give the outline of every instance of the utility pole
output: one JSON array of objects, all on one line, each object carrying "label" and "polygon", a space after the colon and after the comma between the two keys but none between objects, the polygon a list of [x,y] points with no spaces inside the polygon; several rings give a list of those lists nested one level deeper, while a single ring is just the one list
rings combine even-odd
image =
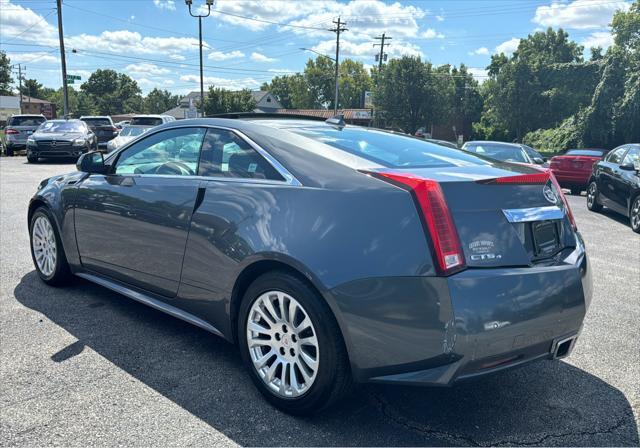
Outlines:
[{"label": "utility pole", "polygon": [[337,20],[332,22],[337,26],[335,28],[328,30],[336,33],[336,41],[335,72],[335,84],[334,107],[334,115],[337,115],[338,108],[339,94],[339,53],[340,33],[349,30],[345,27],[346,23],[342,22],[339,16]]},{"label": "utility pole", "polygon": [[56,0],[57,4],[58,31],[59,35],[59,42],[61,57],[62,76],[63,88],[63,113],[65,118],[68,118],[69,111],[68,92],[67,76],[66,67],[66,63],[63,28],[62,13],[62,0]]},{"label": "utility pole", "polygon": [[20,64],[15,64],[11,66],[13,68],[17,68],[18,79],[19,85],[19,106],[20,112],[22,115],[23,111],[23,98],[22,87],[23,73],[23,69],[26,73],[26,67],[24,67]]},{"label": "utility pole", "polygon": [[382,70],[383,62],[384,59],[386,55],[384,52],[385,42],[385,40],[390,40],[393,38],[391,37],[387,37],[385,32],[380,36],[375,38],[376,40],[380,40],[380,44],[374,44],[373,47],[380,46],[380,53],[378,57],[378,81],[379,83],[379,78]]},{"label": "utility pole", "polygon": [[191,9],[192,5],[192,0],[185,0],[186,5],[188,6],[190,15],[195,18],[198,18],[199,30],[199,51],[200,73],[200,107],[201,117],[205,117],[204,98],[203,66],[203,54],[202,31],[202,18],[210,17],[211,10],[211,6],[213,6],[214,0],[206,0],[207,10],[207,15],[199,14],[193,14]]}]

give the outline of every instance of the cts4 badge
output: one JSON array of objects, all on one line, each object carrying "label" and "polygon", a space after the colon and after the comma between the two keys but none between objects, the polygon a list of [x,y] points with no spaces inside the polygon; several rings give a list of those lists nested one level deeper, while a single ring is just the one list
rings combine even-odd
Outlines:
[{"label": "cts4 badge", "polygon": [[469,244],[469,250],[472,254],[468,258],[473,261],[483,261],[498,260],[502,258],[502,255],[494,253],[494,249],[495,245],[492,240],[476,240]]}]

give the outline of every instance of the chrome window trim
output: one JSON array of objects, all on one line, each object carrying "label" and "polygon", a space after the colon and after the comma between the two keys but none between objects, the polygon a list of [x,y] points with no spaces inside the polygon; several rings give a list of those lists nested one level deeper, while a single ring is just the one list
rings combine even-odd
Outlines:
[{"label": "chrome window trim", "polygon": [[509,222],[514,223],[530,222],[534,221],[549,220],[559,220],[564,218],[565,212],[560,208],[556,206],[548,206],[546,207],[538,207],[518,209],[503,209],[502,211]]},{"label": "chrome window trim", "polygon": [[[209,125],[205,124],[199,125],[191,123],[187,125],[166,127],[154,131],[150,130],[136,138],[107,156],[105,163],[111,163],[117,160],[120,154],[139,141],[152,136],[160,132],[182,128],[198,128],[220,130],[232,132],[249,144],[249,146],[261,155],[284,179],[283,181],[268,179],[238,178],[210,176],[174,176],[182,178],[195,178],[208,181],[237,182],[263,184],[267,183],[274,184],[284,184],[292,186],[303,186],[281,163],[249,137],[241,131],[230,127]],[[145,175],[143,176],[157,176],[166,177],[174,175]]]}]

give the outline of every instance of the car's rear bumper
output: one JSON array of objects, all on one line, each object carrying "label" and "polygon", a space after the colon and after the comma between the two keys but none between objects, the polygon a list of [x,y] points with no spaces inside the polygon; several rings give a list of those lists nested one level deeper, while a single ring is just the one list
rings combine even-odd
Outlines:
[{"label": "car's rear bumper", "polygon": [[469,269],[449,278],[432,278],[425,282],[415,282],[412,277],[394,281],[379,280],[368,285],[371,296],[358,306],[346,305],[365,292],[366,285],[352,285],[332,291],[342,312],[342,325],[355,379],[359,381],[430,385],[449,385],[457,381],[517,366],[538,359],[553,358],[557,343],[569,338],[570,344],[562,347],[571,349],[580,329],[591,298],[591,273],[582,244],[562,261],[554,266],[489,269]]},{"label": "car's rear bumper", "polygon": [[586,172],[573,172],[553,171],[554,175],[559,183],[562,187],[579,187],[577,186],[585,187],[587,186],[591,173],[590,171]]}]

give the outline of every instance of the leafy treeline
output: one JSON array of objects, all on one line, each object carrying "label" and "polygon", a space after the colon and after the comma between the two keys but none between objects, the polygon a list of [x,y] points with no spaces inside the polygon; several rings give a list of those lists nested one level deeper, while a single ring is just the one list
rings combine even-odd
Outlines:
[{"label": "leafy treeline", "polygon": [[[584,48],[571,40],[563,29],[537,32],[520,41],[518,48],[511,56],[500,54],[492,56],[486,81],[479,84],[465,66],[435,66],[414,56],[390,60],[379,74],[377,68],[368,71],[361,62],[345,59],[340,64],[340,90],[339,109],[362,107],[364,91],[374,92],[376,125],[412,133],[421,127],[442,130],[453,139],[457,133],[466,138],[522,141],[542,150],[559,150],[571,147],[612,147],[625,142],[640,142],[640,0],[635,0],[628,10],[615,13],[611,27],[616,42],[605,52],[600,48],[591,48],[589,58],[584,58]],[[138,112],[160,113],[176,106],[178,97],[165,90],[154,89],[144,98],[135,80],[112,70],[97,70],[76,90],[70,89],[70,108],[74,115]],[[261,87],[276,96],[285,109],[333,108],[335,64],[331,58],[321,56],[307,61],[303,72],[276,77]],[[211,85],[205,103],[206,114],[247,111],[255,109],[255,102],[249,90],[233,92]],[[23,93],[55,102],[62,111],[62,91],[45,88],[35,80],[28,79],[23,81]],[[0,92],[10,92],[12,82],[8,57],[0,53]]]}]

